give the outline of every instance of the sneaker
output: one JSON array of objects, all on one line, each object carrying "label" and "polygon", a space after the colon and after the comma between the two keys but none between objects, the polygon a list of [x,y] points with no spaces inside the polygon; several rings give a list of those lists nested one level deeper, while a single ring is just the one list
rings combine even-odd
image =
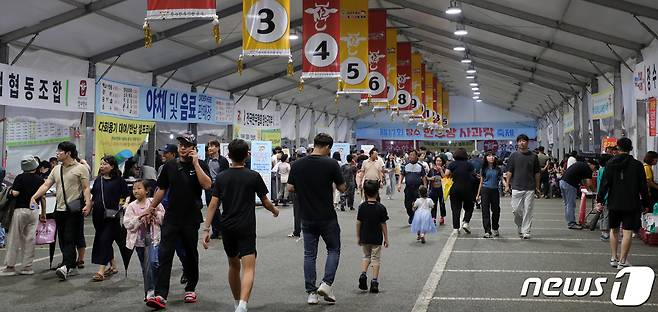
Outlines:
[{"label": "sneaker", "polygon": [[299,238],[300,236],[301,235],[296,235],[293,233],[290,234],[286,237],[291,238]]},{"label": "sneaker", "polygon": [[146,303],[147,306],[157,310],[164,309],[166,308],[166,299],[165,299],[161,296],[155,296],[155,297],[148,299]]},{"label": "sneaker", "polygon": [[308,294],[307,304],[308,303],[310,305],[317,305],[319,302],[319,297],[317,293],[318,292],[312,292]]},{"label": "sneaker", "polygon": [[445,221],[444,217],[441,217],[439,221],[440,226],[441,225],[444,225]]},{"label": "sneaker", "polygon": [[194,291],[184,292],[184,302],[187,303],[196,303],[198,299],[197,300],[197,295]]},{"label": "sneaker", "polygon": [[632,265],[627,261],[623,262],[619,261],[617,267],[618,271],[619,270],[623,269],[627,267],[631,267]]},{"label": "sneaker", "polygon": [[350,207],[349,210],[351,211],[355,211],[355,208],[354,207]]},{"label": "sneaker", "polygon": [[472,233],[471,232],[470,226],[468,222],[464,222],[462,225],[462,229],[468,234]]},{"label": "sneaker", "polygon": [[1,272],[0,270],[0,276],[13,276],[17,275],[17,273],[14,268],[10,269],[5,267]]},{"label": "sneaker", "polygon": [[155,297],[155,295],[154,290],[149,290],[147,293],[145,301],[148,301],[150,299],[154,299]]},{"label": "sneaker", "polygon": [[24,268],[18,273],[21,275],[34,275],[35,272],[34,271],[32,268]]},{"label": "sneaker", "polygon": [[421,239],[421,237],[419,233],[417,236],[417,241],[420,241]]},{"label": "sneaker", "polygon": [[610,258],[610,262],[609,263],[611,267],[616,268],[617,268],[619,263],[617,259],[613,258]]},{"label": "sneaker", "polygon": [[492,234],[490,233],[485,233],[483,236],[483,238],[492,238]]},{"label": "sneaker", "polygon": [[79,272],[77,268],[71,268],[70,270],[69,268],[67,275],[70,276],[75,276],[79,275]]},{"label": "sneaker", "polygon": [[609,241],[609,234],[605,235],[607,234],[603,234],[600,236],[600,240],[603,241]]},{"label": "sneaker", "polygon": [[379,283],[379,282],[375,280],[372,280],[371,282],[370,289],[370,293],[379,293],[379,287],[378,289]]},{"label": "sneaker", "polygon": [[453,229],[453,230],[452,234],[454,235],[458,235],[460,234],[460,230],[458,229]]},{"label": "sneaker", "polygon": [[575,230],[581,230],[584,228],[581,225],[577,224],[573,224],[567,227],[570,229]]},{"label": "sneaker", "polygon": [[499,231],[497,230],[493,230],[493,236],[495,237],[499,237],[500,235]]},{"label": "sneaker", "polygon": [[238,306],[235,310],[235,312],[246,312],[248,311],[246,307],[240,306]]},{"label": "sneaker", "polygon": [[368,290],[367,283],[367,275],[363,273],[362,272],[359,278],[359,289],[364,291]]},{"label": "sneaker", "polygon": [[323,297],[325,301],[326,301],[331,304],[335,304],[336,300],[336,298],[333,292],[333,287],[329,285],[324,282],[322,282],[317,292],[318,295]]},{"label": "sneaker", "polygon": [[531,235],[528,233],[522,235],[522,239],[526,240],[531,238]]},{"label": "sneaker", "polygon": [[343,207],[342,208],[341,206],[340,211],[344,211],[343,212],[347,210]]},{"label": "sneaker", "polygon": [[518,235],[522,235],[523,234],[521,228],[521,226],[517,226],[517,231]]},{"label": "sneaker", "polygon": [[58,268],[55,273],[61,281],[65,281],[67,278],[69,270],[68,270],[66,266],[62,266]]}]

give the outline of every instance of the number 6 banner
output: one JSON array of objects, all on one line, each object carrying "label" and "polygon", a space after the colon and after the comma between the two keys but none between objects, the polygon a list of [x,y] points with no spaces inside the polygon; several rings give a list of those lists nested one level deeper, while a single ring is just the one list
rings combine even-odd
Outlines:
[{"label": "number 6 banner", "polygon": [[340,69],[339,48],[338,43],[340,36],[340,0],[304,0],[303,5],[304,12],[303,19],[303,42],[304,50],[302,75],[302,79],[311,78],[327,78],[340,77]]},{"label": "number 6 banner", "polygon": [[[388,100],[387,85],[387,59],[386,22],[387,12],[382,9],[371,9],[369,12],[369,40],[368,45],[369,55],[368,62],[369,66],[368,85],[371,96],[370,101],[375,103],[375,108],[386,108]],[[368,102],[368,95],[364,94],[361,97],[361,103]]]},{"label": "number 6 banner", "polygon": [[243,0],[243,55],[248,56],[291,56],[289,35],[290,33],[290,0]]},{"label": "number 6 banner", "polygon": [[341,44],[340,42],[341,77],[345,83],[344,91],[339,90],[338,93],[363,93],[370,94],[367,77],[369,72],[368,67],[368,0],[340,0],[340,24]]}]

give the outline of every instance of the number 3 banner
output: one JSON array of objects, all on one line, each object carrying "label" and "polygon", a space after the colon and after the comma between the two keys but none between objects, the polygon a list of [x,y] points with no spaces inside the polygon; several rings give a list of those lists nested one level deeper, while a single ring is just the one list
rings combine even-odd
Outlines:
[{"label": "number 3 banner", "polygon": [[326,0],[322,1],[314,0],[304,0],[303,5],[304,12],[303,19],[303,42],[304,49],[302,78],[327,78],[340,77],[340,69],[339,48],[338,43],[340,36],[340,0]]},{"label": "number 3 banner", "polygon": [[243,0],[243,55],[248,56],[290,56],[290,42],[289,38],[290,30],[290,0]]},{"label": "number 3 banner", "polygon": [[341,77],[345,83],[345,87],[343,91],[337,93],[363,93],[370,94],[367,77],[369,72],[368,67],[368,37],[369,33],[368,24],[368,0],[340,0],[340,27],[341,41],[340,43]]},{"label": "number 3 banner", "polygon": [[[371,96],[371,100],[376,108],[386,108],[388,100],[387,85],[387,58],[386,23],[387,11],[380,9],[371,9],[369,12],[369,48],[369,66],[368,85]],[[361,98],[361,102],[368,102],[368,97],[365,93]]]}]

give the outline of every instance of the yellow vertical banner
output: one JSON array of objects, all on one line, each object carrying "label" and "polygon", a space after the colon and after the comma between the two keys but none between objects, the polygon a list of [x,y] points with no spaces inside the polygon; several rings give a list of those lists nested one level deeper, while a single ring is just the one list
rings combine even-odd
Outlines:
[{"label": "yellow vertical banner", "polygon": [[442,98],[443,92],[443,86],[441,82],[435,77],[434,79],[437,81],[436,84],[436,110],[438,115],[438,122],[437,122],[439,126],[442,126],[443,122],[442,123],[443,109],[443,96]]},{"label": "yellow vertical banner", "polygon": [[449,100],[449,96],[448,91],[444,89],[442,93],[442,111],[443,125],[448,127],[449,123],[449,105],[450,107]]},{"label": "yellow vertical banner", "polygon": [[369,94],[370,90],[367,79],[369,72],[368,66],[369,62],[368,40],[369,36],[368,17],[368,0],[340,0],[340,30],[341,40],[340,44],[341,74],[341,79],[345,82],[344,90],[338,90],[338,93],[350,93]]},{"label": "yellow vertical banner", "polygon": [[418,115],[422,114],[422,102],[421,104],[423,86],[422,83],[423,78],[422,73],[422,54],[419,52],[414,52],[411,57],[412,79],[412,115]]},{"label": "yellow vertical banner", "polygon": [[424,83],[425,81],[425,103],[426,109],[430,113],[425,117],[428,122],[432,120],[436,113],[433,106],[434,100],[434,94],[433,75],[431,71],[427,70],[426,69]]},{"label": "yellow vertical banner", "polygon": [[248,56],[291,56],[290,49],[290,0],[243,0],[243,21],[242,25],[243,41],[243,55]]},{"label": "yellow vertical banner", "polygon": [[388,28],[386,35],[387,63],[387,71],[388,99],[390,107],[397,107],[397,101],[396,97],[397,91],[397,38],[398,30],[393,28]]},{"label": "yellow vertical banner", "polygon": [[120,163],[134,156],[145,140],[155,125],[155,121],[144,121],[125,119],[100,115],[96,115],[94,165],[94,173],[98,172],[101,159],[107,155],[114,156],[117,160]]}]

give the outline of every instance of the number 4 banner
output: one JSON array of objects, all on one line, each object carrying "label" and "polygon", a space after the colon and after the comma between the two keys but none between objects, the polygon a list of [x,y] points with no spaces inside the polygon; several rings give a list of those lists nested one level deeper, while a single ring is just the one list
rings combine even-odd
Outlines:
[{"label": "number 4 banner", "polygon": [[340,0],[326,0],[322,1],[312,0],[304,0],[303,5],[304,12],[303,19],[303,34],[304,50],[302,78],[325,78],[340,77],[340,69],[339,48],[338,43],[340,36]]},{"label": "number 4 banner", "polygon": [[290,33],[290,0],[243,0],[243,55],[248,56],[291,56],[289,35]]},{"label": "number 4 banner", "polygon": [[369,33],[368,24],[368,0],[340,0],[340,27],[341,41],[340,45],[341,73],[341,77],[345,83],[345,89],[337,93],[370,93],[367,79],[369,71],[368,68],[368,37]]},{"label": "number 4 banner", "polygon": [[[388,100],[387,85],[387,58],[386,23],[387,11],[380,9],[371,9],[369,12],[369,40],[368,44],[369,54],[368,62],[369,66],[368,85],[371,96],[371,100],[376,108],[386,108]],[[368,102],[368,94],[363,94],[361,98],[361,102]]]}]

